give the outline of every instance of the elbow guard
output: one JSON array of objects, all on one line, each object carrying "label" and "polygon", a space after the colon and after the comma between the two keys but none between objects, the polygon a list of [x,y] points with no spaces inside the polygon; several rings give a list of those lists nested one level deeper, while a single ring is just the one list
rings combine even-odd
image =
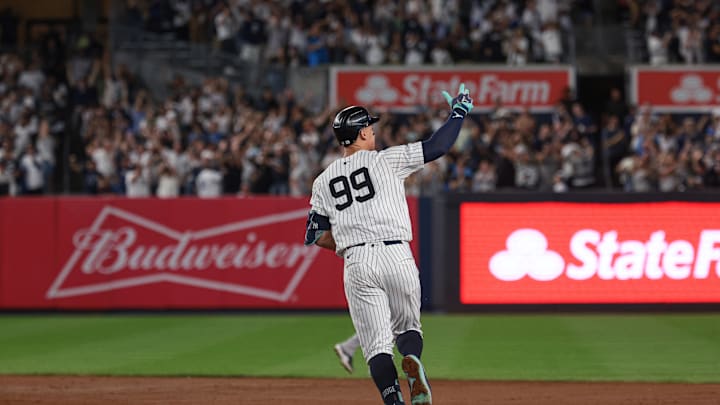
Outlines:
[{"label": "elbow guard", "polygon": [[306,222],[306,231],[304,241],[304,245],[307,246],[315,244],[325,230],[330,230],[330,224],[329,217],[321,215],[314,211],[310,211],[308,218]]}]

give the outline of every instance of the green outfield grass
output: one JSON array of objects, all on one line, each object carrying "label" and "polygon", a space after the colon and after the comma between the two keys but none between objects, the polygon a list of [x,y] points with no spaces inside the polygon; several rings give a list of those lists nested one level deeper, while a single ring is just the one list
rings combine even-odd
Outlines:
[{"label": "green outfield grass", "polygon": [[[346,377],[346,372],[338,365],[331,346],[352,332],[349,316],[335,314],[291,315],[0,315],[0,374],[187,375],[309,377]],[[423,358],[431,378],[455,379],[720,382],[720,314],[695,314],[657,315],[425,315],[423,319],[426,338]],[[355,377],[367,378],[368,373],[358,352]]]}]

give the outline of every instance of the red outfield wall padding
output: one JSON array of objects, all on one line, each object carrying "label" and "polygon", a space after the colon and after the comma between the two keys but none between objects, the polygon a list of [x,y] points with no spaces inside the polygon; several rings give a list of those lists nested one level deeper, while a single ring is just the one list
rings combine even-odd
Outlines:
[{"label": "red outfield wall padding", "polygon": [[[221,308],[238,309],[269,308],[346,308],[342,279],[342,260],[332,252],[315,247],[304,247],[302,243],[309,204],[306,198],[258,197],[254,198],[196,199],[52,198],[0,199],[0,309],[102,309]],[[412,220],[416,223],[417,201],[413,199],[409,201]]]}]

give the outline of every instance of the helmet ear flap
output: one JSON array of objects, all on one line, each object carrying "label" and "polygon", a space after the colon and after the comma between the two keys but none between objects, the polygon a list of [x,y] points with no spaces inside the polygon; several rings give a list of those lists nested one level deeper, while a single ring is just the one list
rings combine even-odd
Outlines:
[{"label": "helmet ear flap", "polygon": [[[357,135],[353,138],[347,138],[339,141],[342,146],[348,146],[352,144],[357,139]],[[359,130],[358,133],[359,135]]]}]

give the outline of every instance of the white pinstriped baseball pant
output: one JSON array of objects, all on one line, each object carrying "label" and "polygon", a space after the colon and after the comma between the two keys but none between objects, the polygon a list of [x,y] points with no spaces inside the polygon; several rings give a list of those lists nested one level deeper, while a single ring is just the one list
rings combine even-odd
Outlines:
[{"label": "white pinstriped baseball pant", "polygon": [[349,248],[344,252],[344,287],[350,313],[366,362],[376,355],[382,353],[393,355],[394,340],[398,335],[410,330],[415,330],[422,334],[420,319],[421,293],[418,270],[408,243],[386,245],[381,242],[373,242],[360,246]]}]

